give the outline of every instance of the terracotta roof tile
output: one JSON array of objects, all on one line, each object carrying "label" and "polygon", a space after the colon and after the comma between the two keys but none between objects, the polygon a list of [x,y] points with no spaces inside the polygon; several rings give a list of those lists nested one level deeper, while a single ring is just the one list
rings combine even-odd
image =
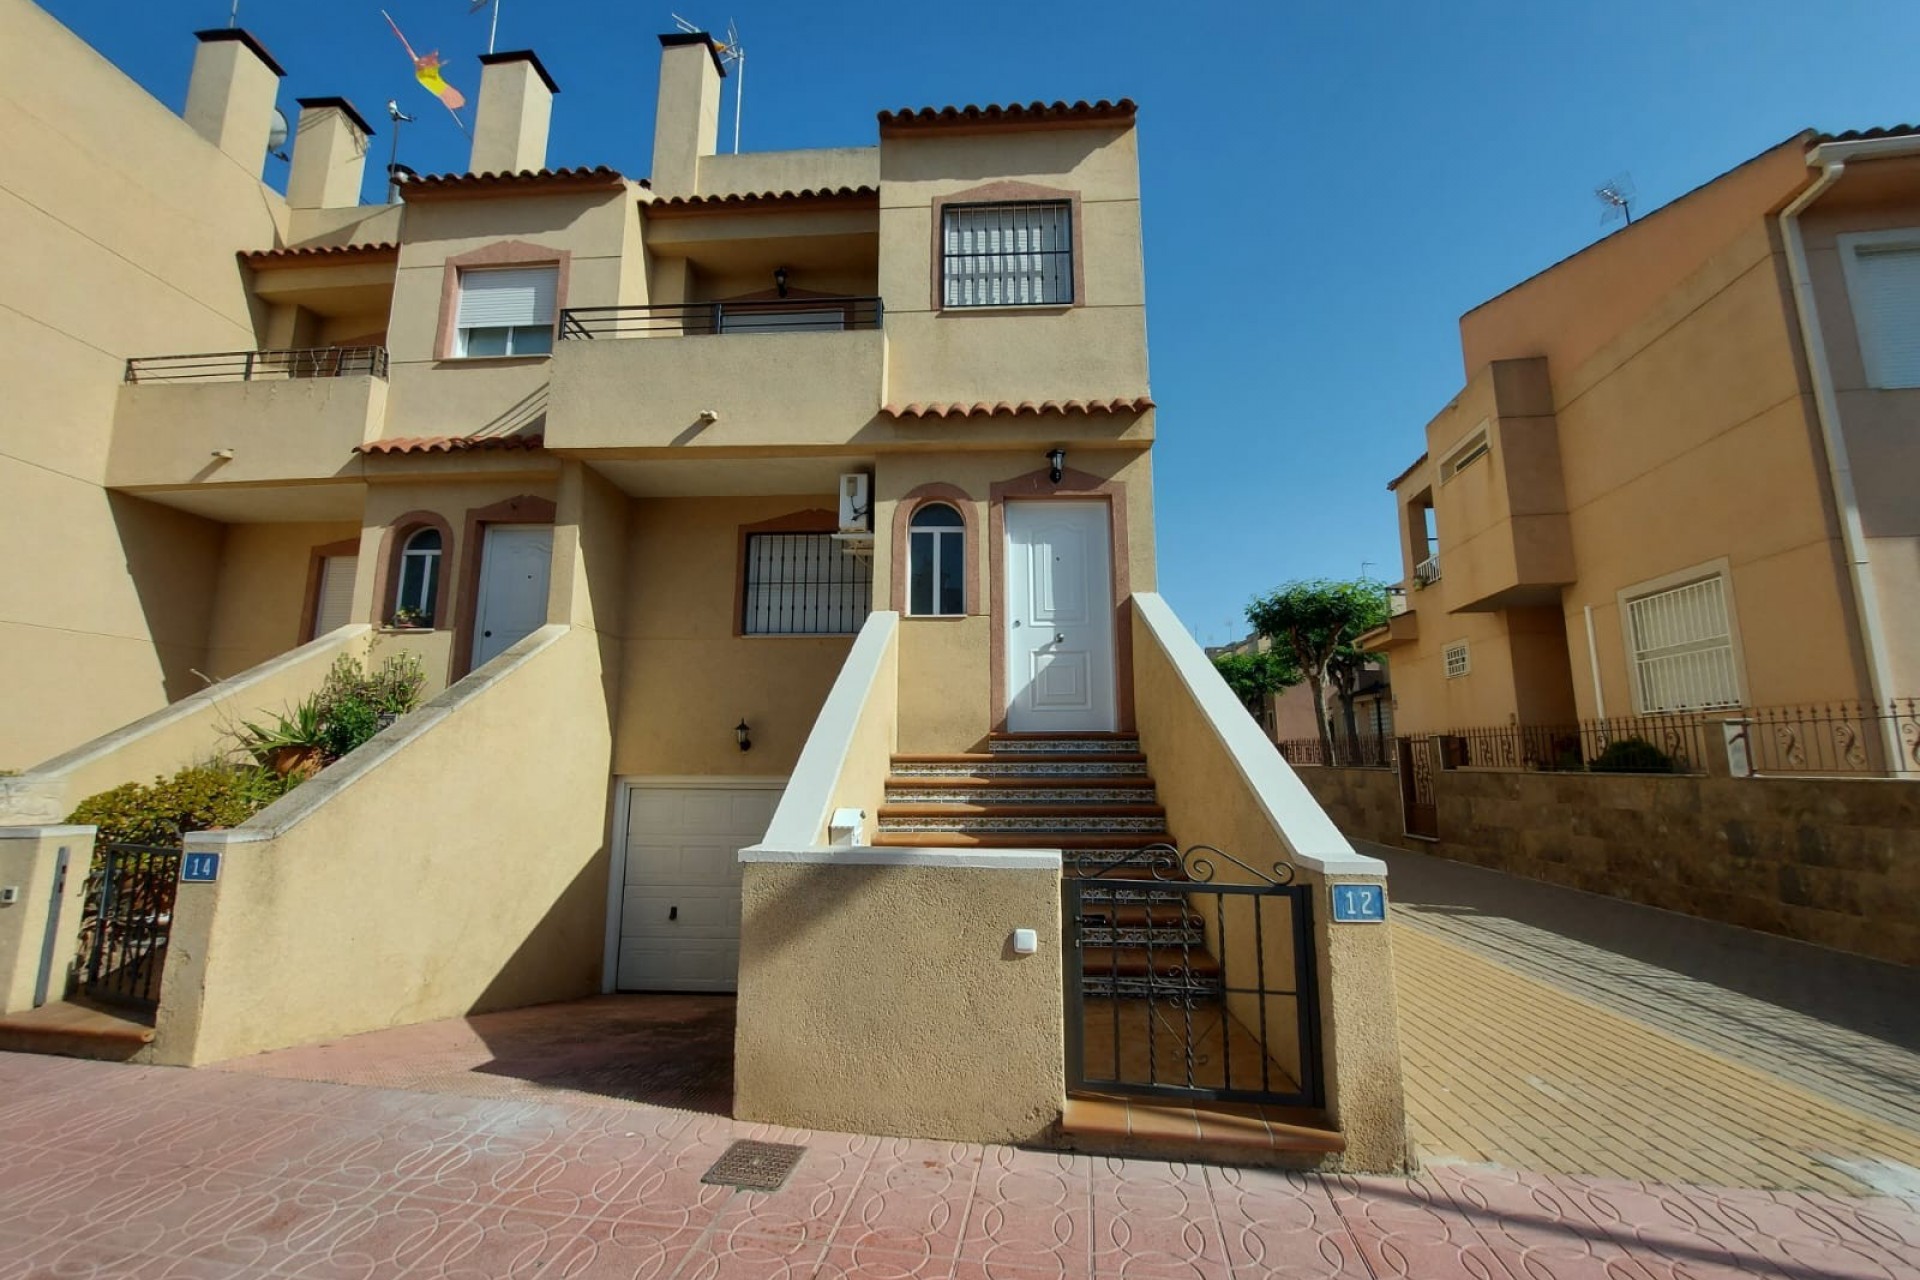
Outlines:
[{"label": "terracotta roof tile", "polygon": [[977,105],[912,108],[879,112],[878,119],[881,130],[977,125],[1019,125],[1129,121],[1137,114],[1137,104],[1128,97],[1116,101],[1100,100],[1091,104],[1085,101],[994,105]]},{"label": "terracotta roof tile", "polygon": [[1154,401],[1146,396],[1105,399],[1034,400],[986,402],[914,403],[884,406],[884,412],[894,417],[922,419],[935,418],[965,418],[977,416],[1037,416],[1050,413],[1138,413],[1154,408]]},{"label": "terracotta roof tile", "polygon": [[392,242],[362,244],[298,246],[256,251],[240,251],[237,256],[248,267],[265,267],[291,265],[306,265],[324,261],[375,260],[397,257],[399,245]]},{"label": "terracotta roof tile", "polygon": [[537,433],[521,435],[486,436],[441,436],[381,439],[356,446],[356,452],[371,455],[395,455],[486,451],[537,450],[543,447],[543,435]]},{"label": "terracotta roof tile", "polygon": [[878,188],[869,186],[851,187],[842,186],[835,188],[809,188],[765,192],[683,196],[652,200],[645,207],[651,212],[721,208],[742,209],[761,207],[782,207],[811,202],[846,201],[877,202]]},{"label": "terracotta roof tile", "polygon": [[1836,133],[1816,133],[1813,138],[1814,143],[1861,141],[1897,137],[1920,135],[1920,125],[1900,124],[1852,130]]},{"label": "terracotta roof tile", "polygon": [[501,192],[512,194],[541,189],[572,190],[620,187],[626,182],[623,175],[608,166],[474,173],[455,173],[419,176],[401,176],[399,187],[408,199],[482,192]]}]

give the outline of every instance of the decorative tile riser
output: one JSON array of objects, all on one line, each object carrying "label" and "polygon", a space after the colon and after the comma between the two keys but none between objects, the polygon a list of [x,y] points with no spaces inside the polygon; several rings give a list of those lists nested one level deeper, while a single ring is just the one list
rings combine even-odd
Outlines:
[{"label": "decorative tile riser", "polygon": [[896,762],[891,769],[895,776],[921,778],[969,777],[973,776],[1070,778],[1143,777],[1147,772],[1146,762],[1136,761],[979,761],[954,763],[926,763]]},{"label": "decorative tile riser", "polygon": [[1172,889],[1152,888],[1135,881],[1138,887],[1122,888],[1115,882],[1107,883],[1116,883],[1116,887],[1110,891],[1105,888],[1083,890],[1081,900],[1083,908],[1090,909],[1100,904],[1110,903],[1124,905],[1185,904],[1186,894]]},{"label": "decorative tile riser", "polygon": [[1155,804],[1153,788],[1106,788],[1082,786],[1068,786],[1057,788],[1040,788],[998,789],[986,787],[974,789],[900,787],[888,789],[886,798],[889,803],[1058,804],[1077,806],[1099,804]]},{"label": "decorative tile riser", "polygon": [[1198,927],[1183,929],[1168,927],[1122,926],[1118,930],[1104,926],[1083,925],[1077,935],[1086,946],[1113,946],[1164,949],[1206,946],[1205,929]]},{"label": "decorative tile riser", "polygon": [[1165,819],[1156,817],[1098,816],[1062,816],[996,817],[955,814],[951,816],[880,817],[879,830],[894,832],[1032,833],[1037,834],[1164,834]]},{"label": "decorative tile riser", "polygon": [[991,739],[988,750],[997,754],[1035,755],[1044,754],[1092,755],[1103,754],[1138,754],[1140,749],[1138,739],[1103,739],[1009,740]]},{"label": "decorative tile riser", "polygon": [[1151,980],[1144,976],[1135,977],[1083,972],[1082,989],[1085,996],[1145,999],[1173,1002],[1192,1000],[1195,1004],[1212,1003],[1220,998],[1220,986],[1218,982],[1194,978],[1181,980],[1165,977]]}]

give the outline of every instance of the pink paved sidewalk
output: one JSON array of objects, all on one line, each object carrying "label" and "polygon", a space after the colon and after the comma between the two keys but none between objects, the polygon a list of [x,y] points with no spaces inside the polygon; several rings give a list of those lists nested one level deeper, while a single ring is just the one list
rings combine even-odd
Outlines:
[{"label": "pink paved sidewalk", "polygon": [[[850,1277],[1370,1277],[1653,1280],[1741,1275],[1791,1279],[1920,1276],[1920,1212],[1904,1201],[1664,1187],[1443,1166],[1416,1180],[1329,1178],[1069,1156],[1012,1149],[778,1130],[663,1107],[447,1096],[220,1072],[141,1067],[0,1054],[0,1276],[479,1278]],[[739,1136],[801,1142],[808,1152],[784,1190],[764,1196],[700,1184],[700,1174]]]}]

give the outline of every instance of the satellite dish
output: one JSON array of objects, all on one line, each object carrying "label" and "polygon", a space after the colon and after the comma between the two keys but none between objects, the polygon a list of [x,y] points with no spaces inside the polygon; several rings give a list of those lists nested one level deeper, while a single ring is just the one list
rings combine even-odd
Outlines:
[{"label": "satellite dish", "polygon": [[271,154],[284,161],[288,159],[284,150],[290,134],[288,122],[285,116],[278,108],[273,109],[268,142],[268,149]]}]

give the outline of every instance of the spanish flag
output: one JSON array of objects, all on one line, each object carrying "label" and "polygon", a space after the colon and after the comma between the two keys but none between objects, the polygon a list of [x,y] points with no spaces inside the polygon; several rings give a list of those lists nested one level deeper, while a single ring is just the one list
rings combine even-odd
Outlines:
[{"label": "spanish flag", "polygon": [[413,65],[415,77],[423,87],[437,98],[451,111],[456,111],[465,105],[466,99],[458,90],[446,82],[441,72],[442,62],[437,51],[423,56],[416,54],[390,15],[383,10],[382,14],[401,43]]}]

